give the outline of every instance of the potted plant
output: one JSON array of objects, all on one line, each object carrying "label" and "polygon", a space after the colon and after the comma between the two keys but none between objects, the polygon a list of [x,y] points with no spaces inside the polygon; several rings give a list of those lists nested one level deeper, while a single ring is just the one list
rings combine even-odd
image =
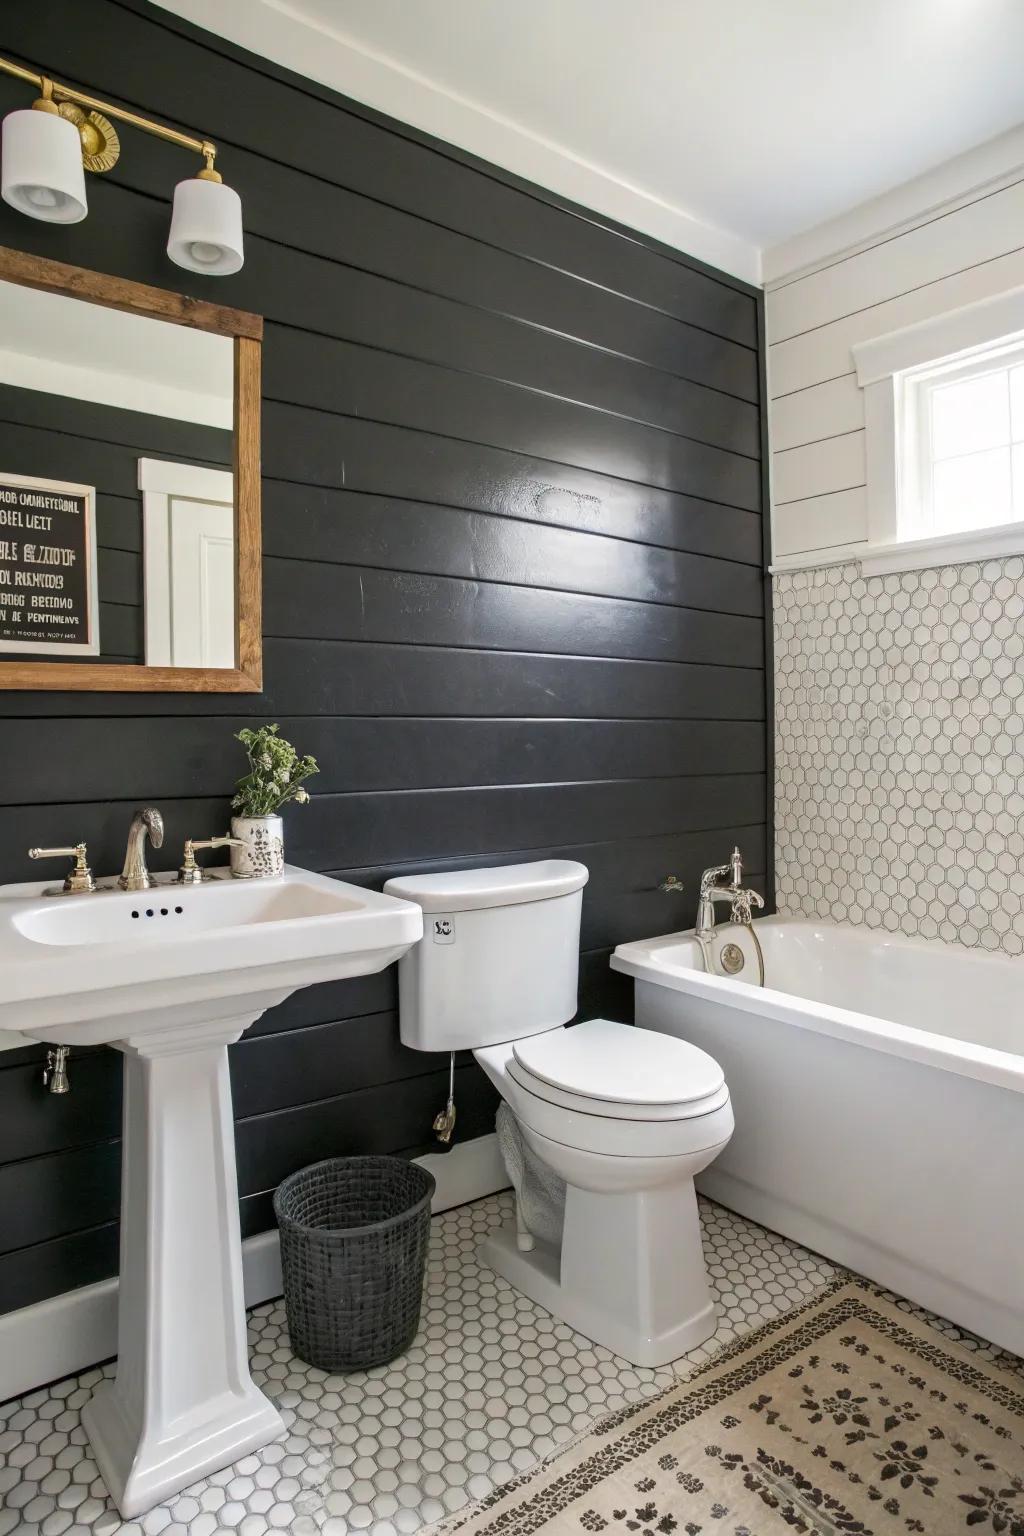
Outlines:
[{"label": "potted plant", "polygon": [[279,811],[288,802],[306,803],[310,797],[303,787],[304,781],[319,771],[317,761],[310,756],[300,758],[292,745],[280,737],[277,723],[253,729],[244,728],[235,735],[245,748],[251,772],[238,780],[232,802],[231,836],[237,840],[231,847],[231,872],[235,878],[265,878],[280,875],[284,865],[283,823]]}]

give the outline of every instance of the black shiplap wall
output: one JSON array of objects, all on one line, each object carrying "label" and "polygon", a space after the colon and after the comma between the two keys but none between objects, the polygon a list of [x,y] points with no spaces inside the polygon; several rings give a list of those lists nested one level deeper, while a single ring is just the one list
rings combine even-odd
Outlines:
[{"label": "black shiplap wall", "polygon": [[[5,9],[0,47],[24,62],[217,139],[225,176],[244,197],[248,260],[238,277],[217,282],[184,274],[163,256],[172,184],[193,169],[188,155],[126,129],[118,168],[89,182],[90,218],[69,231],[33,223],[0,206],[0,242],[264,314],[265,693],[260,697],[0,694],[0,882],[39,877],[24,849],[86,836],[97,868],[117,869],[133,805],[152,800],[165,811],[169,868],[184,836],[220,830],[239,760],[230,734],[255,717],[272,719],[324,765],[312,804],[288,818],[292,859],[375,886],[394,871],[565,854],[590,866],[582,935],[581,1009],[628,1017],[630,991],[606,967],[615,943],[692,922],[696,875],[740,841],[752,875],[768,883],[759,300],[755,291],[198,32],[138,0],[43,0]],[[421,1148],[444,1090],[444,1063],[399,1047],[393,973],[301,992],[258,1024],[232,1055],[244,1231],[270,1225],[269,1191],[293,1167],[335,1151]],[[0,1055],[0,1311],[97,1279],[115,1269],[120,1063],[108,1050],[77,1055],[66,1100],[43,1095],[35,1049]],[[494,1097],[469,1058],[459,1065],[460,1136],[483,1134],[493,1125]],[[16,471],[23,426],[0,399],[0,465]],[[88,479],[89,436],[67,440],[68,474]],[[0,112],[28,102],[26,89],[0,78]],[[669,870],[687,882],[682,899],[656,890]]]}]

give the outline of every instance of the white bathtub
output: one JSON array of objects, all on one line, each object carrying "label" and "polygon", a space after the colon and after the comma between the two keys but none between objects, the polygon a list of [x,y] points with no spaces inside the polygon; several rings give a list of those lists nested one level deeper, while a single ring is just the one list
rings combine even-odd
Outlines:
[{"label": "white bathtub", "polygon": [[[766,988],[704,973],[696,943],[687,933],[619,946],[610,964],[635,978],[637,1024],[695,1042],[722,1063],[731,1092],[737,1125],[731,1143],[697,1182],[707,1196],[844,1264],[1008,1349],[1024,1356],[1024,961],[808,919],[763,918],[755,924],[765,956]],[[713,951],[740,935],[749,960],[741,975],[757,977],[749,938],[732,926],[718,930]]]}]

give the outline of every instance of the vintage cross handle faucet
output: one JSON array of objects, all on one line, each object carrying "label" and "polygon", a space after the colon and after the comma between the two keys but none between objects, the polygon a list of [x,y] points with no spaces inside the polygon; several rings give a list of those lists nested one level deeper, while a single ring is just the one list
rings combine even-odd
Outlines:
[{"label": "vintage cross handle faucet", "polygon": [[[764,900],[756,891],[742,886],[742,857],[738,847],[734,847],[730,862],[706,869],[701,878],[695,934],[699,939],[709,936],[715,928],[715,902],[726,901],[731,904],[730,921],[750,926],[752,907],[763,908]],[[722,883],[727,877],[728,884]]]}]

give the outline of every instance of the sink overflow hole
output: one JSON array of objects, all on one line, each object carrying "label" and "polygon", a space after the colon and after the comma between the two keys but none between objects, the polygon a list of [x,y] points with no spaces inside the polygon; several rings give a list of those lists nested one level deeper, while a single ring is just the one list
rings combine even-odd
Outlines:
[{"label": "sink overflow hole", "polygon": [[[132,910],[131,915],[132,919],[138,919],[144,915],[149,919],[157,915],[164,917],[172,915],[169,908],[161,908],[158,915],[155,909],[145,909],[144,913],[138,909]],[[177,905],[173,910],[173,915],[183,915],[183,908]]]}]

